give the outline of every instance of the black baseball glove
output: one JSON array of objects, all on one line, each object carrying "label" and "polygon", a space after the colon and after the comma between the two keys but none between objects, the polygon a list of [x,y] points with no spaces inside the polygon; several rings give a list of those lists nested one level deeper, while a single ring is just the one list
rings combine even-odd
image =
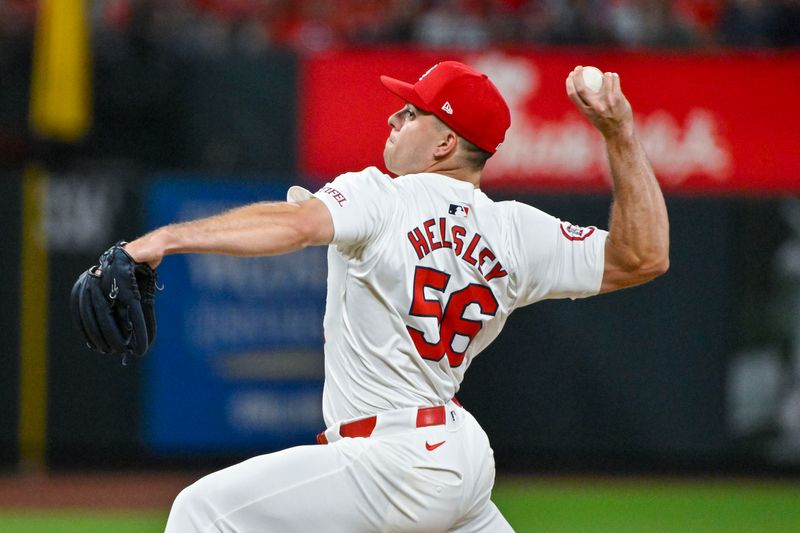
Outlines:
[{"label": "black baseball glove", "polygon": [[122,355],[124,364],[129,354],[143,356],[155,341],[156,329],[154,305],[157,280],[155,271],[146,263],[137,263],[122,247],[127,243],[120,241],[100,256],[99,263],[80,275],[71,292],[71,311],[76,324],[83,335],[89,347],[102,353]]}]

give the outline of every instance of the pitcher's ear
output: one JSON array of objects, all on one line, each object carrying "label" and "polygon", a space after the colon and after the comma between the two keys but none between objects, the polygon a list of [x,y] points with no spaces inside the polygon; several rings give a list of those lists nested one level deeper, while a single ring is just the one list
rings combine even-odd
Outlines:
[{"label": "pitcher's ear", "polygon": [[439,144],[435,147],[433,155],[437,159],[442,159],[455,152],[458,147],[458,136],[451,130],[446,130],[440,140]]}]

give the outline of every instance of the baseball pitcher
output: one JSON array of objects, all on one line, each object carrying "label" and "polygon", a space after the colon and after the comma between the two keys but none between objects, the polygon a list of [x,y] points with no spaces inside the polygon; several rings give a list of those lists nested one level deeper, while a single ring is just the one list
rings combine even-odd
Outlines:
[{"label": "baseball pitcher", "polygon": [[[210,253],[246,256],[285,254],[312,245],[328,245],[328,282],[325,320],[325,382],[323,398],[324,427],[317,437],[317,443],[259,456],[207,476],[182,491],[173,504],[166,528],[167,532],[504,532],[513,530],[490,499],[495,471],[490,442],[478,423],[454,397],[472,360],[499,334],[512,310],[544,299],[585,297],[648,282],[668,269],[668,218],[660,188],[635,133],[632,111],[615,73],[604,73],[600,92],[587,88],[579,66],[566,79],[566,95],[604,137],[615,193],[608,230],[573,225],[519,202],[493,202],[479,187],[484,164],[503,142],[511,117],[504,99],[488,77],[458,62],[446,61],[433,66],[414,84],[383,76],[382,84],[404,103],[388,120],[389,132],[382,155],[394,179],[373,167],[339,176],[315,193],[292,186],[286,203],[257,203],[199,220],[163,227],[127,244],[121,243],[104,255],[105,261],[82,276],[73,292],[73,307],[88,340],[107,352],[141,354],[155,335],[152,270],[169,254]],[[106,296],[120,286],[112,303]]]}]

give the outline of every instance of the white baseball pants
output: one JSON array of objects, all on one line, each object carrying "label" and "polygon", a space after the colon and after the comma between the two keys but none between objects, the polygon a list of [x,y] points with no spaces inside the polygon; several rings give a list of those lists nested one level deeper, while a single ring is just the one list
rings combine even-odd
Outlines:
[{"label": "white baseball pants", "polygon": [[490,499],[494,478],[494,460],[487,436],[472,415],[454,403],[446,404],[446,424],[415,428],[416,409],[404,409],[379,415],[372,435],[367,438],[338,438],[338,426],[326,430],[330,444],[297,447],[257,457],[206,476],[182,491],[173,504],[166,527],[166,533],[212,532],[261,533],[307,533],[319,531],[328,533],[407,532],[433,533],[438,532],[514,532]]}]

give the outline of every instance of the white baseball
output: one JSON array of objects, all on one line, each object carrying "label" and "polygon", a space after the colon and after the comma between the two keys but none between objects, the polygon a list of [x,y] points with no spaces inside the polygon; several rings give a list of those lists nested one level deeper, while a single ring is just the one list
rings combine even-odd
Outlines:
[{"label": "white baseball", "polygon": [[588,88],[595,92],[599,92],[603,82],[603,72],[594,66],[585,66],[582,70],[583,80]]}]

